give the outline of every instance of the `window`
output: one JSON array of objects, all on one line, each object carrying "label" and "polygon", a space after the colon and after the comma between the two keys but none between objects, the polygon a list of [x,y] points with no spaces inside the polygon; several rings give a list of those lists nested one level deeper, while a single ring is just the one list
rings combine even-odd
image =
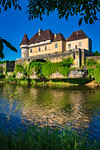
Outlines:
[{"label": "window", "polygon": [[79,42],[79,47],[83,46],[82,45],[82,42]]},{"label": "window", "polygon": [[40,46],[39,48],[39,52],[41,50]]},{"label": "window", "polygon": [[32,53],[32,49],[30,49],[30,53]]},{"label": "window", "polygon": [[77,45],[75,45],[75,49],[77,49]]},{"label": "window", "polygon": [[68,44],[68,48],[71,48],[71,44]]},{"label": "window", "polygon": [[45,46],[45,50],[47,50],[47,46]]},{"label": "window", "polygon": [[55,48],[58,48],[58,43],[55,43]]},{"label": "window", "polygon": [[73,59],[75,59],[75,52],[73,55]]}]

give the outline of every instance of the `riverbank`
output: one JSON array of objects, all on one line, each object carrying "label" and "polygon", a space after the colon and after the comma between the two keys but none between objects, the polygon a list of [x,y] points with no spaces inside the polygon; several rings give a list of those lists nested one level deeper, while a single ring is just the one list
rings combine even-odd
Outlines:
[{"label": "riverbank", "polygon": [[96,140],[90,140],[86,134],[85,133],[80,135],[79,135],[77,131],[76,132],[71,130],[72,129],[68,129],[68,127],[66,127],[63,129],[58,129],[57,127],[51,128],[47,125],[47,126],[42,128],[38,124],[33,126],[26,128],[28,129],[24,132],[19,131],[21,132],[18,133],[13,135],[11,133],[6,134],[5,132],[1,131],[0,132],[0,148],[3,150],[12,150],[10,149],[17,150],[23,150],[21,149],[28,150],[65,150],[99,150],[100,146],[100,142],[96,142]]},{"label": "riverbank", "polygon": [[91,81],[93,81],[88,78],[75,78],[71,79],[73,78],[69,79],[53,79],[47,80],[49,79],[44,80],[40,79],[22,79],[10,78],[6,78],[8,79],[4,79],[0,80],[0,82],[1,84],[6,83],[11,83],[13,84],[24,85],[22,86],[26,85],[30,85],[40,87],[47,87],[56,88],[54,87],[59,88],[64,88],[72,86],[77,86],[84,85],[91,82]]}]

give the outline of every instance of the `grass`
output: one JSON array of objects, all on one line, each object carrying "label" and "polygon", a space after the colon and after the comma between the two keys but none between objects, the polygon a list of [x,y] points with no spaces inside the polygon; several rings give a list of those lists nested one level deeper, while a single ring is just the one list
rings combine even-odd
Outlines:
[{"label": "grass", "polygon": [[21,149],[28,150],[99,150],[100,146],[100,142],[98,142],[98,143],[93,140],[91,141],[89,140],[86,134],[79,136],[76,132],[72,131],[71,130],[67,128],[59,130],[57,128],[53,129],[47,126],[48,127],[39,127],[36,125],[34,126],[28,127],[28,129],[24,132],[20,132],[14,135],[10,134],[7,134],[1,131],[0,132],[0,149],[3,150],[23,150]]}]

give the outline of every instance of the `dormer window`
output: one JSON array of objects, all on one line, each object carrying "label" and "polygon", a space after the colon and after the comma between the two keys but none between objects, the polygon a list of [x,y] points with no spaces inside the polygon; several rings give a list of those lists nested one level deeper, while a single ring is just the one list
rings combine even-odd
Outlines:
[{"label": "dormer window", "polygon": [[32,49],[30,49],[30,53],[32,53]]},{"label": "dormer window", "polygon": [[41,51],[41,48],[39,46],[39,51]]}]

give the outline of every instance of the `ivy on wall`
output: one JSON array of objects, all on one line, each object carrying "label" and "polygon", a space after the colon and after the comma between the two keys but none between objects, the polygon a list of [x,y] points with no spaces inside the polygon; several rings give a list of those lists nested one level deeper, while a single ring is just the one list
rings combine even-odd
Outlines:
[{"label": "ivy on wall", "polygon": [[46,77],[50,77],[52,74],[53,73],[59,72],[60,73],[65,76],[67,76],[69,72],[70,68],[70,67],[73,63],[73,59],[71,57],[67,57],[69,58],[63,60],[63,61],[55,63],[49,62],[50,61],[45,62],[41,61],[37,60],[39,61],[33,61],[28,65],[29,64],[24,64],[24,66],[21,64],[16,64],[15,71],[18,72],[23,73],[23,75],[27,74],[28,76],[33,74],[34,72],[35,71],[37,75],[41,73],[42,75]]},{"label": "ivy on wall", "polygon": [[48,62],[42,65],[42,72],[45,77],[49,77],[53,74],[51,73],[54,73],[58,72],[65,76],[67,76],[69,72],[70,68],[70,67],[73,63],[73,59],[70,57],[68,58],[63,60],[63,61],[56,63],[54,63]]}]

